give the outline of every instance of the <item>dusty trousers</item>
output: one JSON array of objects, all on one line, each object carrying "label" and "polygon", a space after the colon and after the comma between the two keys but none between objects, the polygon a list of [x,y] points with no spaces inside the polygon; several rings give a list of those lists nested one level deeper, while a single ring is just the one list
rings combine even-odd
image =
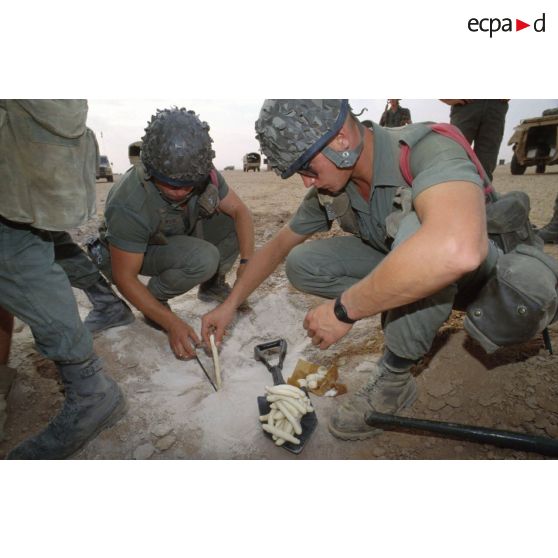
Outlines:
[{"label": "dusty trousers", "polygon": [[38,350],[46,357],[58,363],[84,362],[93,352],[92,336],[80,319],[77,304],[68,277],[60,265],[55,262],[54,249],[51,233],[35,229],[31,227],[0,219],[0,305],[15,316],[30,326]]}]

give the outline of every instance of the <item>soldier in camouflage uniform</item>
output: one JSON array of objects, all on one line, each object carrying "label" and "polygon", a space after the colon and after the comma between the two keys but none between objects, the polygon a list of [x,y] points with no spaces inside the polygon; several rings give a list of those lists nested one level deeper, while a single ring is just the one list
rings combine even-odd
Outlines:
[{"label": "soldier in camouflage uniform", "polygon": [[[500,308],[486,308],[498,291],[492,289],[492,278],[502,251],[488,240],[483,181],[462,145],[421,123],[391,130],[374,124],[371,129],[365,128],[351,112],[347,100],[265,100],[255,127],[264,154],[283,179],[297,172],[308,192],[291,221],[254,255],[226,302],[202,318],[202,337],[214,329],[219,342],[239,305],[286,257],[286,274],[298,290],[330,299],[307,313],[303,325],[313,344],[324,350],[347,334],[355,321],[381,313],[386,349],[377,366],[370,371],[369,381],[340,405],[329,421],[329,429],[335,436],[347,440],[365,439],[379,432],[363,420],[368,411],[394,413],[412,404],[416,397],[416,384],[410,369],[429,350],[437,332],[455,307],[468,309],[473,302],[480,305],[479,316],[498,314]],[[558,307],[555,276],[550,270],[549,299],[532,325],[536,333],[555,315]],[[465,324],[468,332],[491,348],[485,339],[493,330],[494,323],[474,316],[470,310]],[[399,168],[401,144],[411,147],[412,188],[405,180]],[[334,219],[351,235],[306,242],[313,234],[329,230]],[[499,328],[504,331],[517,313],[514,306]],[[519,331],[523,328],[520,318],[514,318]]]},{"label": "soldier in camouflage uniform", "polygon": [[[98,153],[93,132],[86,127],[87,102],[79,100],[6,100],[0,102],[0,153],[4,164],[0,165],[0,194],[2,201],[0,212],[0,336],[2,361],[6,361],[14,315],[30,326],[39,352],[56,363],[64,386],[65,400],[61,410],[42,431],[21,443],[7,455],[11,459],[58,459],[70,456],[101,431],[115,422],[124,414],[126,407],[124,395],[116,383],[104,374],[102,363],[93,350],[92,336],[81,320],[69,280],[62,267],[55,262],[55,244],[52,237],[84,223],[95,215],[95,170]],[[0,372],[5,371],[6,362],[0,362]]]},{"label": "soldier in camouflage uniform", "polygon": [[496,167],[499,149],[503,136],[505,124],[505,119],[508,109],[508,100],[492,99],[485,100],[447,99],[442,99],[443,102],[451,106],[450,117],[451,124],[459,128],[471,145],[491,181]]},{"label": "soldier in camouflage uniform", "polygon": [[[110,275],[125,298],[145,315],[147,324],[167,332],[170,345],[177,358],[192,357],[199,340],[194,330],[171,310],[168,301],[199,285],[197,297],[206,302],[223,301],[231,291],[224,278],[240,255],[239,278],[254,249],[254,235],[251,213],[213,166],[214,153],[207,123],[200,121],[193,111],[182,109],[158,110],[146,129],[141,148],[141,165],[133,166],[110,191],[105,208],[105,221],[101,228],[100,265],[105,274]],[[139,279],[139,274],[151,277],[146,287]]]},{"label": "soldier in camouflage uniform", "polygon": [[382,115],[379,124],[382,126],[390,128],[404,126],[412,123],[410,110],[399,105],[399,99],[388,99],[388,105]]}]

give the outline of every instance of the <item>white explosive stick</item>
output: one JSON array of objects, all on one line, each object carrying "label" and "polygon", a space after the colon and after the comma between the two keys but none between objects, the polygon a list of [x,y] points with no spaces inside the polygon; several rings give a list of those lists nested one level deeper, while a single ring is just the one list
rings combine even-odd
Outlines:
[{"label": "white explosive stick", "polygon": [[213,333],[210,336],[210,341],[213,359],[215,371],[216,380],[216,384],[218,391],[221,387],[221,372],[220,368],[219,357],[217,347],[215,343],[215,339]]}]

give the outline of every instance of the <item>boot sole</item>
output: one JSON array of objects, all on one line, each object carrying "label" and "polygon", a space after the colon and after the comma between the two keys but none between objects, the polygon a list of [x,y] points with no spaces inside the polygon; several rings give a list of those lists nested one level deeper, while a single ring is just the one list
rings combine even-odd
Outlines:
[{"label": "boot sole", "polygon": [[[344,441],[354,441],[365,440],[376,436],[384,431],[383,429],[370,427],[370,429],[357,432],[338,431],[329,420],[328,425],[328,429],[333,436]],[[412,395],[393,413],[397,413],[413,404],[416,400],[418,393],[415,385]]]}]

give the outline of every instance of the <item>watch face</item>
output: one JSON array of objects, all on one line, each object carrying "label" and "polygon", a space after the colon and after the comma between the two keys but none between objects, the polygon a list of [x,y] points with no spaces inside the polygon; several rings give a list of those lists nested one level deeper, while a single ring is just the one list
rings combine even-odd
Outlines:
[{"label": "watch face", "polygon": [[338,320],[348,324],[353,324],[357,321],[349,318],[346,309],[341,302],[339,297],[335,300],[334,309],[334,313]]}]

